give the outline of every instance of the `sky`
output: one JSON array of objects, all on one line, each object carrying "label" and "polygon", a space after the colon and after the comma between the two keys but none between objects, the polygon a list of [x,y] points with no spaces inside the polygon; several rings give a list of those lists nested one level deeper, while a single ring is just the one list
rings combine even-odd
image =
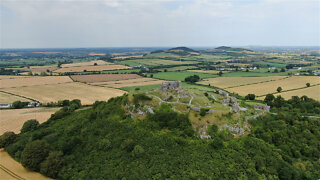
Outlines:
[{"label": "sky", "polygon": [[229,46],[320,46],[320,0],[0,0],[0,48],[54,48],[89,47],[155,47],[196,46],[203,47],[224,45]]}]

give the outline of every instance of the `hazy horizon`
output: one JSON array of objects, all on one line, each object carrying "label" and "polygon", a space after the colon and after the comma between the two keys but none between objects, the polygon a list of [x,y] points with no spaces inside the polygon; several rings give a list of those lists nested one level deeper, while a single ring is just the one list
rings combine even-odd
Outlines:
[{"label": "hazy horizon", "polygon": [[146,47],[175,47],[179,46],[194,47],[214,47],[221,46],[244,47],[254,46],[271,47],[320,47],[320,2],[316,0],[248,0],[241,1],[231,0],[226,1],[218,0],[157,0],[152,2],[144,0],[94,0],[90,1],[58,0],[34,0],[30,1],[2,0],[0,4],[1,15],[0,44],[0,49],[49,48],[95,48]]}]

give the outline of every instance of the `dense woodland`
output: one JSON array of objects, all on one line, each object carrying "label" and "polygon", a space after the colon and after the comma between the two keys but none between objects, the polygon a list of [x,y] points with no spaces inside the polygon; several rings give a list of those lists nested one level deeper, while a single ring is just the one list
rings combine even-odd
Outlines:
[{"label": "dense woodland", "polygon": [[[320,119],[313,119],[306,116],[297,111],[293,112],[273,106],[279,113],[265,115],[250,122],[252,129],[250,135],[237,138],[232,137],[226,130],[221,130],[215,125],[208,128],[212,139],[206,140],[200,139],[194,130],[187,114],[179,114],[166,105],[160,106],[154,114],[150,114],[143,120],[132,119],[126,112],[124,106],[129,100],[128,95],[111,99],[107,102],[96,102],[91,109],[75,111],[81,105],[78,101],[62,104],[64,107],[53,115],[48,121],[40,125],[35,120],[27,121],[18,135],[8,132],[0,136],[0,147],[4,147],[12,157],[21,162],[23,166],[51,177],[61,179],[145,179],[149,178],[156,179],[318,179],[320,175]],[[306,103],[299,103],[300,108],[307,106],[308,112],[312,109],[319,109],[319,103],[314,103],[312,108]],[[151,100],[144,96],[135,96],[134,103]],[[293,108],[297,107],[290,101],[283,101],[283,104],[290,104]],[[307,98],[298,99],[302,101]]]}]

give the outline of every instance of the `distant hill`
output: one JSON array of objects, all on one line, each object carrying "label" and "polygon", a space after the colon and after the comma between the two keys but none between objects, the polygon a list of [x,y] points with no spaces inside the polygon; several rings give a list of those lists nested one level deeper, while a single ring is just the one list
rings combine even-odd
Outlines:
[{"label": "distant hill", "polygon": [[216,48],[215,49],[215,50],[219,50],[232,51],[247,51],[254,52],[252,50],[243,48],[234,48],[226,46],[221,46]]},{"label": "distant hill", "polygon": [[199,52],[190,48],[184,47],[174,47],[176,48],[172,48],[167,51],[181,51],[190,52],[194,52],[198,53]]}]

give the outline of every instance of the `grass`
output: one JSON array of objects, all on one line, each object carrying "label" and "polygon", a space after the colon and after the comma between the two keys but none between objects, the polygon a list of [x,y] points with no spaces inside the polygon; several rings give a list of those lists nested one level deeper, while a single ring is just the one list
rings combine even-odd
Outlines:
[{"label": "grass", "polygon": [[221,76],[226,77],[254,77],[271,76],[285,76],[289,74],[286,72],[277,73],[259,72],[249,72],[251,71],[247,72],[239,71],[237,72],[225,73]]},{"label": "grass", "polygon": [[216,77],[219,75],[205,73],[201,73],[187,72],[159,72],[161,73],[157,73],[152,77],[165,80],[173,80],[184,81],[185,78],[189,76],[196,75],[197,75],[202,79]]},{"label": "grass", "polygon": [[[131,93],[132,92],[141,92],[148,91],[156,89],[159,89],[161,86],[161,84],[157,84],[155,85],[139,86],[123,87],[119,89],[121,89]],[[136,90],[136,88],[139,88],[139,90]]]}]

